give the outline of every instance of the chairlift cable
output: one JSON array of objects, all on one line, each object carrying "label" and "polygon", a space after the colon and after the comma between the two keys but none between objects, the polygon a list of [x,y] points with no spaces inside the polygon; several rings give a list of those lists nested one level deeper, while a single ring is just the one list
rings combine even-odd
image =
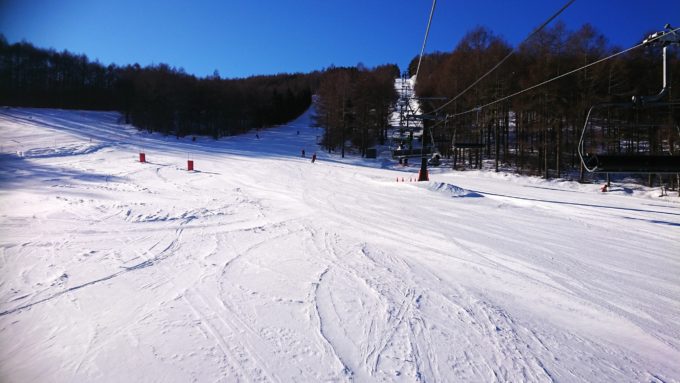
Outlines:
[{"label": "chairlift cable", "polygon": [[419,70],[426,45],[433,16],[436,4],[436,0],[433,0],[432,6],[425,34],[424,40],[422,45],[418,63],[416,71],[415,76],[414,76],[416,80],[419,72]]},{"label": "chairlift cable", "polygon": [[[590,67],[624,54],[641,47],[660,38],[662,36],[657,36],[657,37],[647,40],[629,48],[593,62],[567,72],[529,87],[490,102],[483,105],[472,108],[463,112],[447,115],[448,118],[455,117],[477,111],[506,100],[555,81]],[[670,31],[670,33],[680,30],[680,26]]]},{"label": "chairlift cable", "polygon": [[[572,4],[576,1],[574,0],[570,0],[564,4],[561,8],[539,26],[532,31],[523,41],[514,48],[501,60],[493,67],[461,92],[450,100],[442,105],[435,109],[432,113],[436,113],[461,97],[485,78],[493,72],[512,56],[517,50],[519,46],[520,46],[546,27],[551,22]],[[422,52],[421,57],[422,59]]]}]

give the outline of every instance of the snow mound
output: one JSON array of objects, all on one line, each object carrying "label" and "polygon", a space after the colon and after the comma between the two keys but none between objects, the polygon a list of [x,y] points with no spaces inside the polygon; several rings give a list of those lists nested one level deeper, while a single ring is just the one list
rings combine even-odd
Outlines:
[{"label": "snow mound", "polygon": [[483,197],[483,195],[451,184],[440,182],[430,182],[425,186],[429,190],[438,192],[443,193],[455,198],[462,197]]}]

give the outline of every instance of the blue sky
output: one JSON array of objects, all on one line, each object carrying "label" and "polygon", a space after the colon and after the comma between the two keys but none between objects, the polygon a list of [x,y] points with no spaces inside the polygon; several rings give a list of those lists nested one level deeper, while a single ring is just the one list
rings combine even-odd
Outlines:
[{"label": "blue sky", "polygon": [[[164,62],[199,76],[211,75],[216,68],[223,77],[243,77],[256,74],[271,74],[283,72],[306,72],[331,66],[355,65],[360,62],[369,67],[386,63],[397,63],[403,71],[412,57],[419,53],[432,0],[296,0],[188,1],[96,0],[0,0],[0,31],[11,43],[24,40],[41,47],[86,54],[90,59],[123,65],[137,62],[142,65]],[[478,25],[487,26],[513,44],[518,43],[534,28],[563,5],[567,0],[506,0],[438,0],[426,51],[450,51],[467,31]],[[607,36],[612,43],[625,47],[635,44],[647,32],[661,29],[665,23],[680,26],[680,1],[608,0],[577,0],[560,18],[572,29],[589,22]]]}]

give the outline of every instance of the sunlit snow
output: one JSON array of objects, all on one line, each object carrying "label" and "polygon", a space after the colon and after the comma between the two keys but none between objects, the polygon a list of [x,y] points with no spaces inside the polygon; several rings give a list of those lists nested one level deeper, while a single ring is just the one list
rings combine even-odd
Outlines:
[{"label": "sunlit snow", "polygon": [[[0,174],[0,381],[5,382],[373,381],[438,382],[467,381],[680,381],[680,200],[675,193],[659,199],[659,190],[617,183],[608,194],[600,192],[600,185],[525,177],[504,173],[434,169],[428,183],[402,182],[416,177],[418,166],[401,167],[390,160],[328,154],[316,145],[323,131],[311,125],[311,111],[289,125],[221,140],[166,137],[142,132],[121,123],[118,113],[6,108],[0,111],[0,133],[3,137]],[[196,171],[186,171],[187,159],[193,159]],[[147,163],[139,163],[139,152],[145,152]],[[309,157],[316,151],[319,157],[313,165]]]}]

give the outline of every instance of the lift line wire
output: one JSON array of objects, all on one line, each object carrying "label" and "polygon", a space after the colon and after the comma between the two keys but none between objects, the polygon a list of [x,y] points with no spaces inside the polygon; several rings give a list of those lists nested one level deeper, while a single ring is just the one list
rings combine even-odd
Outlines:
[{"label": "lift line wire", "polygon": [[[426,30],[424,39],[421,50],[417,67],[415,75],[415,79],[417,80],[417,78],[424,53],[424,52],[426,45],[432,20],[436,4],[436,0],[433,0],[432,6]],[[571,0],[574,1],[576,0]]]},{"label": "lift line wire", "polygon": [[[444,104],[434,110],[432,113],[436,113],[462,96],[466,93],[481,81],[493,72],[512,56],[523,43],[527,41],[543,29],[566,9],[576,1],[574,0],[570,0],[562,6],[562,7],[543,23],[532,31],[523,41],[514,48],[500,61],[493,67],[456,96]],[[421,59],[422,57],[422,51],[421,53]]]},{"label": "lift line wire", "polygon": [[[504,98],[504,99],[498,100],[480,107],[474,108],[467,111],[456,114],[451,115],[447,115],[447,117],[439,121],[430,127],[428,129],[433,129],[449,121],[453,117],[459,116],[465,114],[473,112],[481,111],[481,109],[494,103],[499,102],[511,97],[515,96],[517,94],[513,94]],[[663,106],[667,106],[672,108],[676,106],[680,106],[680,99],[672,100],[663,104]],[[678,128],[680,135],[680,125]],[[535,86],[536,87],[542,84],[540,84]],[[582,69],[584,68],[579,68]]]},{"label": "lift line wire", "polygon": [[[593,62],[539,83],[511,94],[495,100],[488,103],[468,110],[463,112],[447,115],[447,118],[455,117],[477,111],[506,100],[526,92],[542,86],[560,79],[608,60],[636,49],[658,39],[664,35],[660,35],[656,37],[642,42],[629,48]],[[668,32],[669,33],[673,33],[680,30],[680,26]]]}]

